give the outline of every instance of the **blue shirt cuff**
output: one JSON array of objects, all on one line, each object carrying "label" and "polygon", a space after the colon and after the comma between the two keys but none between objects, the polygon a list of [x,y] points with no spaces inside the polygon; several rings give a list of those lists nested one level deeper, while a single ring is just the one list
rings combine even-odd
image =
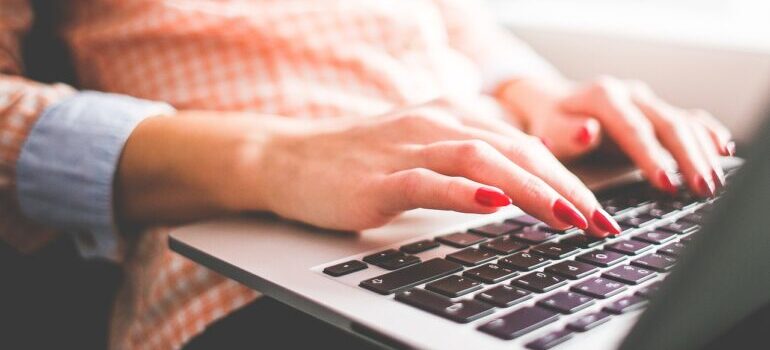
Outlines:
[{"label": "blue shirt cuff", "polygon": [[174,109],[167,104],[143,100],[121,95],[88,91],[79,93],[50,106],[43,112],[30,132],[20,152],[16,168],[16,185],[19,204],[24,215],[38,222],[72,233],[82,256],[89,258],[98,257],[115,260],[120,257],[117,229],[113,209],[113,183],[119,159],[126,141],[136,126],[147,117],[173,113]]}]

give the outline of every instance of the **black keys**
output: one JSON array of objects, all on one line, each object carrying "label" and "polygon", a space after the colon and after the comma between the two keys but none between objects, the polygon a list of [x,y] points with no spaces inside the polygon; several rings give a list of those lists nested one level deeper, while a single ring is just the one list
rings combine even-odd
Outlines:
[{"label": "black keys", "polygon": [[644,242],[635,240],[623,240],[625,241],[620,241],[610,244],[604,246],[604,249],[610,250],[616,252],[628,255],[637,255],[648,250],[652,249],[653,246],[649,243]]},{"label": "black keys", "polygon": [[441,245],[437,242],[432,240],[423,240],[420,241],[404,245],[400,247],[400,250],[405,253],[411,254],[415,254],[439,247]]},{"label": "black keys", "polygon": [[462,232],[459,232],[450,234],[437,237],[436,240],[440,242],[454,247],[461,248],[467,247],[484,241],[487,239],[474,234]]},{"label": "black keys", "polygon": [[578,253],[580,249],[574,246],[561,243],[553,242],[549,242],[551,243],[546,243],[533,247],[530,251],[547,257],[553,259],[561,259],[568,256]]},{"label": "black keys", "polygon": [[447,255],[446,259],[468,266],[473,266],[492,260],[497,257],[495,253],[481,250],[476,248],[467,248]]},{"label": "black keys", "polygon": [[653,253],[632,261],[631,264],[644,268],[650,269],[659,272],[664,272],[669,270],[676,264],[676,259],[672,257]]},{"label": "black keys", "polygon": [[691,222],[685,221],[679,221],[672,223],[659,227],[659,229],[670,232],[678,234],[685,234],[697,231],[701,228],[699,225]]},{"label": "black keys", "polygon": [[648,280],[654,278],[657,274],[649,270],[631,265],[622,265],[624,266],[619,266],[602,274],[603,277],[613,279],[628,284],[638,284]]},{"label": "black keys", "polygon": [[580,283],[572,287],[571,290],[591,296],[595,298],[608,298],[617,294],[625,290],[627,287],[622,283],[604,278],[599,277],[597,278],[593,278]]},{"label": "black keys", "polygon": [[357,260],[352,260],[324,268],[323,272],[329,275],[336,277],[342,276],[348,274],[365,269],[368,267],[366,264]]},{"label": "black keys", "polygon": [[576,259],[577,260],[595,265],[602,267],[609,267],[627,258],[623,255],[618,253],[604,250],[596,250],[577,256]]},{"label": "black keys", "polygon": [[418,257],[413,255],[408,255],[401,253],[403,255],[396,255],[378,263],[377,265],[383,268],[390,270],[395,270],[401,268],[419,263],[422,260]]},{"label": "black keys", "polygon": [[436,258],[411,266],[375,277],[361,282],[360,286],[378,293],[386,295],[418,285],[462,270],[462,266],[453,262],[438,258]]},{"label": "black keys", "polygon": [[549,333],[544,336],[537,339],[525,345],[528,348],[534,350],[547,350],[568,340],[572,338],[573,334],[570,330],[566,329],[562,329]]},{"label": "black keys", "polygon": [[674,257],[679,257],[682,253],[686,246],[683,243],[679,242],[674,242],[665,246],[657,251],[658,254],[668,255]]},{"label": "black keys", "polygon": [[450,275],[442,279],[426,284],[425,288],[432,291],[442,294],[449,297],[456,297],[478,290],[482,288],[482,284],[474,279],[466,278],[454,275]]},{"label": "black keys", "polygon": [[518,337],[555,321],[558,319],[558,313],[538,306],[527,307],[516,310],[481,326],[479,330],[497,337],[508,340]]},{"label": "black keys", "polygon": [[657,281],[652,283],[637,290],[636,295],[638,295],[645,298],[652,298],[659,290],[661,285],[661,281]]},{"label": "black keys", "polygon": [[506,220],[506,222],[511,222],[519,224],[523,226],[531,226],[542,223],[543,222],[529,215],[523,215],[518,217],[517,217]]},{"label": "black keys", "polygon": [[641,214],[635,217],[629,217],[619,222],[628,226],[640,228],[638,227],[643,227],[652,223],[658,219],[653,216],[649,214]]},{"label": "black keys", "polygon": [[564,239],[560,241],[560,243],[575,246],[581,248],[591,248],[601,244],[605,242],[605,239],[592,237],[582,234],[577,234]]},{"label": "black keys", "polygon": [[517,272],[507,268],[502,267],[496,264],[487,264],[476,268],[465,271],[463,275],[467,277],[470,277],[488,284],[496,283],[517,275]]},{"label": "black keys", "polygon": [[574,331],[580,332],[584,332],[594,328],[610,320],[610,314],[605,312],[597,312],[583,315],[568,324],[566,327]]},{"label": "black keys", "polygon": [[661,218],[665,218],[673,215],[677,213],[677,209],[669,206],[665,205],[656,204],[656,205],[649,209],[648,214],[653,217],[660,219]]},{"label": "black keys", "polygon": [[476,299],[498,307],[509,307],[519,303],[532,297],[532,292],[513,286],[503,285],[499,285],[488,290],[475,294]]},{"label": "black keys", "polygon": [[451,320],[460,323],[466,323],[490,314],[493,312],[493,307],[484,303],[474,300],[462,300],[454,302],[448,298],[432,292],[421,289],[413,289],[397,293],[395,299],[402,302]]},{"label": "black keys", "polygon": [[548,264],[549,262],[546,258],[525,252],[519,252],[504,258],[498,260],[497,263],[501,266],[522,271],[528,271],[533,270],[539,268]]},{"label": "black keys", "polygon": [[514,240],[508,236],[503,236],[481,244],[479,248],[486,250],[491,251],[497,254],[503,255],[507,255],[525,249],[527,245],[518,242]]},{"label": "black keys", "polygon": [[567,260],[569,261],[564,261],[551,266],[545,269],[547,272],[551,272],[565,277],[571,279],[579,279],[585,277],[599,269],[595,266],[577,261],[571,261]]},{"label": "black keys", "polygon": [[523,231],[512,234],[511,237],[529,244],[539,244],[558,237],[558,234],[553,233],[545,231],[535,227],[527,227]]},{"label": "black keys", "polygon": [[604,311],[615,314],[621,314],[640,309],[647,305],[648,301],[647,300],[635,295],[626,296],[619,299],[604,307]]},{"label": "black keys", "polygon": [[523,288],[537,292],[542,293],[548,292],[566,284],[566,280],[563,278],[547,272],[534,272],[521,277],[513,281],[512,283]]},{"label": "black keys", "polygon": [[523,227],[522,225],[508,222],[503,223],[493,223],[489,224],[476,228],[469,230],[472,232],[484,236],[492,238],[513,233],[519,230]]},{"label": "black keys", "polygon": [[583,294],[572,292],[559,292],[537,302],[538,305],[557,311],[563,314],[571,314],[583,309],[593,304],[594,304],[594,299]]},{"label": "black keys", "polygon": [[685,221],[691,223],[700,225],[704,223],[706,219],[706,213],[700,211],[696,211],[695,213],[688,214],[678,220]]},{"label": "black keys", "polygon": [[632,239],[654,244],[661,244],[673,240],[676,236],[671,233],[662,232],[658,231],[648,231],[635,235]]},{"label": "black keys", "polygon": [[404,254],[394,249],[390,249],[383,251],[363,257],[363,261],[368,263],[376,265],[383,261],[384,261],[394,256]]}]

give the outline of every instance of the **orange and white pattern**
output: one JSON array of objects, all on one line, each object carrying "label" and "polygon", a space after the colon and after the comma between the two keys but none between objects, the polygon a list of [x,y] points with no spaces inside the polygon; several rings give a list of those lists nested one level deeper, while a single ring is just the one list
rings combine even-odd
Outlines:
[{"label": "orange and white pattern", "polygon": [[[301,118],[315,118],[339,116],[371,116],[445,95],[479,94],[489,81],[485,75],[490,65],[505,63],[511,67],[506,74],[542,73],[551,69],[533,57],[528,48],[497,27],[476,1],[419,0],[69,0],[60,34],[71,50],[81,87],[168,102],[178,109],[245,110]],[[216,320],[257,297],[257,293],[168,251],[165,227],[146,231],[124,247],[125,280],[114,307],[110,336],[112,349],[177,349]],[[76,91],[65,85],[43,85],[18,77],[22,69],[18,42],[33,20],[27,0],[1,0],[0,5],[0,197],[0,237],[22,251],[32,251],[56,235],[55,229],[40,227],[20,215],[14,194],[14,169],[19,150],[37,117],[47,106]]]}]

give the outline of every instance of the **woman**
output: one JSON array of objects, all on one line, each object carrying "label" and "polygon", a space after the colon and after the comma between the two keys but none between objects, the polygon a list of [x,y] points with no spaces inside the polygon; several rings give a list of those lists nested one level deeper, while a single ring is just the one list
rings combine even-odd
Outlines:
[{"label": "woman", "polygon": [[162,225],[243,211],[271,211],[282,217],[332,229],[357,230],[383,225],[403,211],[419,207],[488,214],[512,203],[557,229],[576,226],[597,237],[619,232],[617,224],[600,206],[591,192],[558,161],[588,154],[608,137],[640,167],[654,186],[669,193],[677,190],[670,175],[678,165],[690,190],[698,196],[712,196],[724,178],[716,157],[733,153],[729,132],[705,112],[679,109],[662,101],[642,84],[606,77],[582,84],[569,81],[530,50],[504,31],[473,1],[308,1],[81,0],[68,2],[60,33],[71,50],[81,86],[135,97],[76,91],[69,86],[36,84],[11,75],[21,72],[17,41],[32,20],[25,0],[3,1],[1,68],[7,75],[0,77],[1,179],[5,241],[25,252],[39,248],[59,232],[74,233],[83,256],[109,257],[121,263],[126,274],[111,318],[110,345],[114,348],[180,348],[207,325],[246,304],[257,294],[167,251]]}]

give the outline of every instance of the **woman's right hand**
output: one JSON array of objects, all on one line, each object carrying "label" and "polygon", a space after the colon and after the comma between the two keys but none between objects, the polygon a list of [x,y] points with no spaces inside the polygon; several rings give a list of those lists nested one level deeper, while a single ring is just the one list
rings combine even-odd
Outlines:
[{"label": "woman's right hand", "polygon": [[413,108],[370,119],[289,122],[268,136],[254,129],[254,142],[244,142],[239,148],[237,164],[228,176],[227,207],[239,210],[269,210],[283,217],[330,229],[359,230],[381,226],[406,210],[417,208],[428,208],[473,213],[491,213],[511,203],[556,229],[578,226],[599,237],[619,232],[619,226],[600,206],[591,191],[559,162],[538,139],[510,127],[503,134],[480,127],[475,122],[458,117],[441,102]]}]

